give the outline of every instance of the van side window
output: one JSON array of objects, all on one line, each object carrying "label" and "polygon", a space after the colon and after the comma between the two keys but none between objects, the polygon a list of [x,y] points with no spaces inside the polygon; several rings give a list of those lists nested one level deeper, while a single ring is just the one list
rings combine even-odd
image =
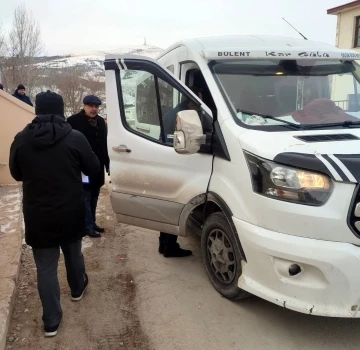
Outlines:
[{"label": "van side window", "polygon": [[125,115],[123,122],[128,130],[145,137],[164,144],[173,145],[173,136],[175,129],[175,122],[177,110],[174,109],[173,100],[174,94],[178,94],[178,91],[166,82],[150,73],[142,71],[121,70],[120,77]]},{"label": "van side window", "polygon": [[172,86],[165,82],[161,79],[158,79],[159,85],[160,102],[163,119],[167,113],[173,109],[173,100],[174,90]]},{"label": "van side window", "polygon": [[139,123],[143,123],[155,125],[160,125],[159,120],[156,97],[155,80],[153,75],[149,74],[149,76],[141,83],[136,86],[135,97],[136,95],[136,109],[137,119]]},{"label": "van side window", "polygon": [[[217,108],[209,88],[199,67],[196,64],[196,68],[192,68],[187,70],[186,72],[185,79],[185,84],[190,87],[195,86],[202,89],[203,101],[211,110],[213,114],[213,117],[216,118],[217,114]],[[181,70],[183,70],[186,65],[187,64],[182,64],[181,66]],[[194,63],[193,67],[195,66],[195,64]]]}]

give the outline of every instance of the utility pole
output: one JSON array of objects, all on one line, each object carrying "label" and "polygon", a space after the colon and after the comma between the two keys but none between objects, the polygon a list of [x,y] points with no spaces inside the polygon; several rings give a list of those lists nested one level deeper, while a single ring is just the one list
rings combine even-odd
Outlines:
[{"label": "utility pole", "polygon": [[144,37],[144,45],[147,46],[146,37]]}]

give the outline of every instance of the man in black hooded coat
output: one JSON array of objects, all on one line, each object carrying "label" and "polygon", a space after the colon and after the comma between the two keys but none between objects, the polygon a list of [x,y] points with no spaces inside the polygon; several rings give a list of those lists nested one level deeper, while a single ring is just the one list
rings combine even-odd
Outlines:
[{"label": "man in black hooded coat", "polygon": [[64,105],[62,97],[53,92],[47,91],[36,95],[36,118],[19,133],[15,137],[10,150],[10,170],[14,179],[23,182],[23,209],[25,225],[25,235],[26,243],[32,247],[37,270],[38,288],[43,307],[44,334],[48,337],[56,335],[62,316],[62,311],[60,303],[60,291],[57,274],[57,266],[61,248],[64,254],[68,281],[71,291],[72,301],[81,300],[88,283],[81,247],[81,241],[85,233],[84,221],[85,214],[84,196],[81,171],[86,175],[96,174],[99,169],[99,162],[87,140],[80,132],[73,130],[64,118]]}]

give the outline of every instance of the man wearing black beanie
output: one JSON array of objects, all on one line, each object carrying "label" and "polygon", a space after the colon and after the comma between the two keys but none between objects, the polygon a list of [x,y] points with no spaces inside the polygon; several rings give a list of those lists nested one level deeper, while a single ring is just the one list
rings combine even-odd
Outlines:
[{"label": "man wearing black beanie", "polygon": [[62,318],[62,311],[60,303],[60,291],[57,274],[57,269],[60,252],[60,246],[63,252],[67,271],[67,277],[73,302],[81,300],[88,284],[88,279],[81,250],[81,241],[85,233],[85,211],[82,174],[91,175],[99,170],[99,162],[87,140],[80,132],[73,130],[64,118],[64,104],[61,96],[53,92],[48,91],[40,93],[36,96],[35,119],[16,135],[10,150],[10,170],[14,179],[23,182],[23,209],[25,225],[25,235],[26,243],[32,247],[37,270],[38,288],[43,308],[44,334],[47,337],[55,336]]},{"label": "man wearing black beanie", "polygon": [[25,90],[26,90],[24,85],[22,84],[20,84],[15,91],[13,95],[15,97],[23,102],[29,104],[27,105],[33,106],[33,105],[29,97],[26,95]]}]

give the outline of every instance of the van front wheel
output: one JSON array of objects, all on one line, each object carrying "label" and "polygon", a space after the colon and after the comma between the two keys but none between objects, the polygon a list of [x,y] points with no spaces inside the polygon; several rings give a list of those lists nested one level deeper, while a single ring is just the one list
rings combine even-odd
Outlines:
[{"label": "van front wheel", "polygon": [[224,214],[220,212],[217,212],[212,214],[207,218],[203,227],[201,239],[201,247],[204,264],[208,276],[215,289],[223,296],[228,299],[233,300],[243,299],[251,295],[238,287],[238,280],[242,273],[241,262],[241,254],[230,226]]}]

